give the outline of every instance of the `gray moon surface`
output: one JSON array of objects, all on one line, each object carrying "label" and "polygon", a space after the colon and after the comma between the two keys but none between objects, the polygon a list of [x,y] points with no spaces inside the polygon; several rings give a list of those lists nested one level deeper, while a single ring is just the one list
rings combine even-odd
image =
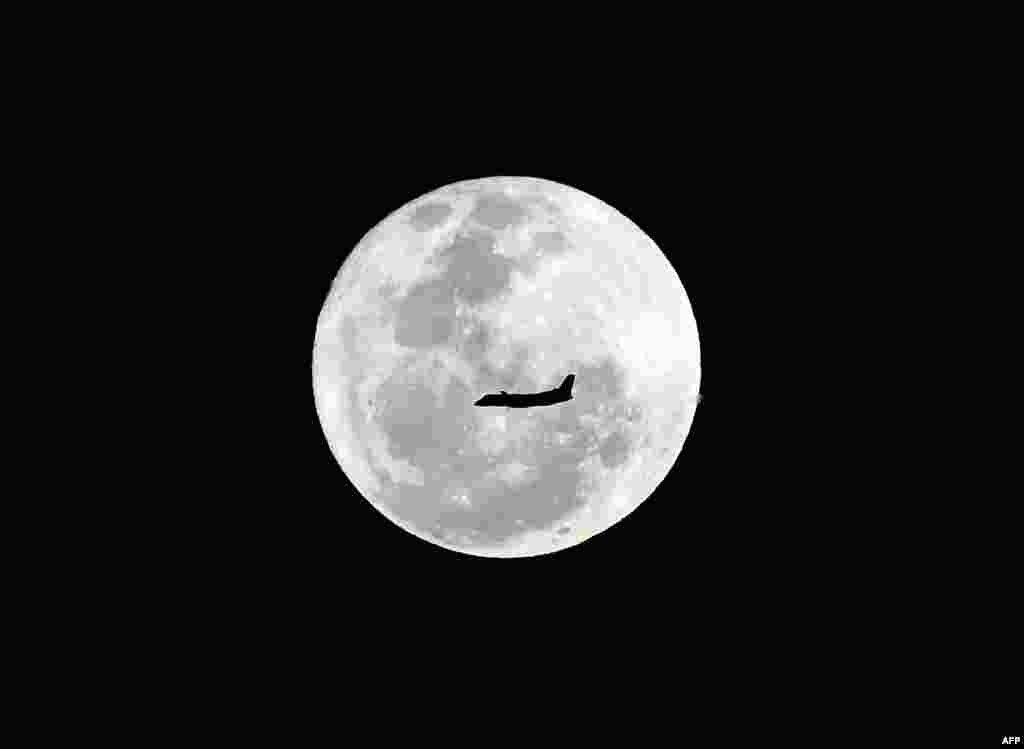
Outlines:
[{"label": "gray moon surface", "polygon": [[[317,326],[314,356],[314,390],[324,432],[345,475],[361,495],[402,531],[445,548],[473,555],[519,557],[550,553],[590,539],[632,512],[662,484],[679,459],[696,404],[700,376],[699,345],[695,320],[678,272],[652,240],[626,217],[596,198],[568,186],[536,178],[496,177],[450,184],[412,201],[376,225],[346,257]],[[556,387],[569,372],[577,375],[572,400],[540,409],[474,408],[473,403],[486,392],[532,393]],[[643,514],[658,523],[658,507],[646,506]],[[601,542],[614,543],[614,534],[604,534]]]}]

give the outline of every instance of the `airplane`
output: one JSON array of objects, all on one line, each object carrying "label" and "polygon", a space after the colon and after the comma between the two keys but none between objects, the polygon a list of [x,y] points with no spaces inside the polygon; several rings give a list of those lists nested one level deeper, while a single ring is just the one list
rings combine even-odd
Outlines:
[{"label": "airplane", "polygon": [[572,390],[575,379],[575,374],[568,374],[557,389],[534,394],[510,394],[503,390],[498,394],[486,394],[473,404],[476,406],[504,406],[510,408],[526,408],[552,405],[573,399]]}]

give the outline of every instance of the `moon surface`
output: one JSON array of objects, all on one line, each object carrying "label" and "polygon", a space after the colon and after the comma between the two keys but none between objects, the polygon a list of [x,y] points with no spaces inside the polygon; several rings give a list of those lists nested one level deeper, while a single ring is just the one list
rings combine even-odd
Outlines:
[{"label": "moon surface", "polygon": [[[470,555],[514,557],[543,554],[577,544],[611,527],[653,493],[679,458],[697,399],[700,368],[696,324],[679,275],[652,240],[616,210],[581,191],[542,179],[494,177],[452,184],[412,201],[378,224],[346,259],[318,324],[314,365],[317,404],[326,435],[345,475],[367,500],[398,527],[434,544]],[[472,403],[487,392],[529,393],[555,388],[569,372],[577,374],[572,401],[535,409],[479,408]]]}]

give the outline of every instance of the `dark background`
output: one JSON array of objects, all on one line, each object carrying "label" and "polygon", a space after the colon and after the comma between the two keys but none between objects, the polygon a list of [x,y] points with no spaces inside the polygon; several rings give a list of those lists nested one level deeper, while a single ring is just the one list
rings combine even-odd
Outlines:
[{"label": "dark background", "polygon": [[[539,15],[511,39],[456,30],[449,39],[405,24],[271,17],[165,18],[124,31],[123,19],[109,19],[108,40],[71,24],[82,48],[66,60],[26,54],[18,71],[43,101],[62,105],[35,118],[51,138],[39,152],[59,161],[61,188],[93,196],[104,179],[118,184],[117,194],[75,216],[54,215],[83,238],[72,251],[104,255],[109,233],[128,237],[115,271],[174,315],[175,331],[159,333],[158,364],[173,372],[139,408],[139,429],[118,438],[148,446],[154,417],[169,423],[144,471],[110,448],[128,502],[111,501],[102,483],[84,482],[71,511],[34,497],[48,528],[65,524],[69,553],[40,597],[65,601],[74,629],[141,645],[128,654],[151,683],[157,657],[184,670],[190,695],[205,686],[218,710],[227,698],[210,665],[261,692],[297,691],[304,709],[332,711],[349,690],[390,696],[415,674],[436,690],[446,662],[434,644],[457,643],[477,686],[514,673],[561,690],[568,673],[592,682],[600,708],[670,717],[684,731],[707,706],[717,709],[727,739],[789,735],[825,712],[827,738],[868,726],[875,741],[896,721],[916,744],[928,724],[944,726],[958,710],[918,719],[913,700],[935,683],[939,708],[1002,671],[1019,684],[1019,647],[1002,630],[1019,631],[1019,524],[1009,522],[1014,488],[949,480],[940,456],[920,477],[893,464],[889,442],[915,443],[894,402],[883,408],[861,390],[852,370],[886,389],[893,365],[850,339],[845,318],[870,307],[894,253],[921,246],[913,218],[890,227],[912,210],[918,183],[965,160],[1005,164],[1008,90],[997,78],[1013,45],[988,40],[1011,23],[896,11],[779,14],[724,8],[719,19],[603,13],[558,36]],[[448,552],[397,530],[347,485],[323,437],[312,399],[310,374],[313,328],[343,257],[374,224],[412,198],[451,182],[493,175],[539,176],[579,188],[623,212],[653,238],[679,269],[700,329],[703,399],[671,479],[626,520],[585,544],[541,558],[496,561]],[[158,336],[134,326],[140,310],[126,307],[121,324],[129,350]],[[747,716],[768,702],[769,728],[749,730]],[[989,746],[1013,729],[994,719],[983,729]],[[155,294],[148,281],[170,270],[175,280]],[[29,568],[53,563],[40,554],[17,560]],[[33,85],[31,73],[55,69],[48,85]],[[843,295],[851,276],[872,282]]]}]

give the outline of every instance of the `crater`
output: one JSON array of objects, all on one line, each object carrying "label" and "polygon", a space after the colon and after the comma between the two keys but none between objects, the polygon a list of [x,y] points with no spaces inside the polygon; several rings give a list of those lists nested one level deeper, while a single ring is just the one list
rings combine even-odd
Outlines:
[{"label": "crater", "polygon": [[627,463],[631,456],[633,447],[631,441],[620,431],[616,431],[602,441],[599,448],[599,455],[604,466],[611,469],[617,468]]},{"label": "crater", "polygon": [[567,238],[562,232],[556,231],[542,231],[534,235],[533,239],[533,243],[538,252],[543,255],[554,254],[563,254],[569,250],[570,246]]},{"label": "crater", "polygon": [[527,215],[526,204],[510,197],[504,193],[486,193],[478,198],[471,216],[478,223],[496,230],[500,230],[519,223],[524,220]]},{"label": "crater", "polygon": [[409,222],[413,227],[420,231],[425,231],[435,227],[442,223],[452,214],[453,210],[452,206],[446,203],[427,203],[417,207],[410,215]]}]

